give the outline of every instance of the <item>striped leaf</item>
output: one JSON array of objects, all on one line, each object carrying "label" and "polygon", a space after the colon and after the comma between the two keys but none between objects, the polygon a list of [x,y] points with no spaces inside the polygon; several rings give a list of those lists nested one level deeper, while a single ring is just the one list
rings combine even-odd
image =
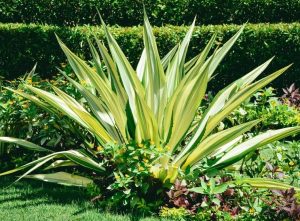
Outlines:
[{"label": "striped leaf", "polygon": [[281,129],[275,130],[270,130],[266,132],[249,139],[240,144],[236,146],[228,152],[216,162],[213,166],[215,168],[223,168],[234,163],[239,161],[240,160],[249,153],[260,147],[261,147],[270,143],[284,138],[300,132],[300,127],[290,127],[288,128]]},{"label": "striped leaf", "polygon": [[242,185],[246,184],[256,188],[270,189],[279,190],[287,190],[292,188],[296,190],[294,191],[300,192],[300,188],[298,187],[292,186],[288,184],[272,179],[266,178],[241,178],[232,182],[238,185]]},{"label": "striped leaf", "polygon": [[64,172],[55,172],[57,173],[43,174],[37,174],[27,175],[23,177],[26,178],[27,178],[39,180],[47,182],[59,184],[69,186],[87,187],[87,186],[92,184],[93,182],[91,179],[84,177],[68,173]]},{"label": "striped leaf", "polygon": [[0,137],[0,142],[8,143],[12,143],[26,148],[27,149],[40,152],[53,152],[53,151],[46,148],[40,146],[28,141],[21,139],[9,137]]}]

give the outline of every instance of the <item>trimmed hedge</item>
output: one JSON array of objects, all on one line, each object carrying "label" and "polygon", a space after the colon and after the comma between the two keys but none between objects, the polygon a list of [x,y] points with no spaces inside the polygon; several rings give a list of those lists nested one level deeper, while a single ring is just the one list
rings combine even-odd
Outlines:
[{"label": "trimmed hedge", "polygon": [[0,22],[37,23],[44,24],[65,25],[98,24],[99,20],[96,10],[97,7],[102,15],[109,24],[117,24],[123,26],[129,26],[141,24],[143,20],[143,2],[149,14],[153,25],[171,24],[175,25],[190,24],[196,14],[198,18],[198,24],[215,24],[230,23],[241,24],[247,22],[253,23],[266,22],[274,23],[277,22],[296,22],[300,20],[300,0],[44,0],[40,1],[32,0],[0,0]]},{"label": "trimmed hedge", "polygon": [[[31,69],[36,61],[38,64],[37,72],[45,77],[49,77],[57,72],[55,67],[66,60],[55,38],[54,33],[57,33],[66,44],[74,51],[89,60],[89,52],[86,38],[94,34],[103,40],[103,32],[101,28],[93,26],[86,26],[71,28],[52,26],[13,24],[0,24],[0,74],[6,78],[11,79],[23,74]],[[290,24],[265,24],[247,25],[244,32],[229,54],[222,63],[221,67],[216,71],[219,73],[213,81],[213,87],[219,88],[243,75],[275,54],[276,58],[268,70],[272,71],[294,62],[293,67],[282,77],[275,81],[276,86],[281,87],[289,85],[293,82],[300,84],[300,23],[292,23]],[[142,27],[120,28],[113,27],[111,30],[130,61],[135,65],[141,53],[143,45],[142,36]],[[234,25],[212,25],[208,26],[196,27],[190,47],[188,57],[191,57],[199,53],[214,32],[218,32],[219,36],[218,41],[224,42],[238,30],[240,26]],[[167,26],[154,29],[159,49],[162,55],[166,54],[180,39],[182,39],[188,28],[183,26]]]}]

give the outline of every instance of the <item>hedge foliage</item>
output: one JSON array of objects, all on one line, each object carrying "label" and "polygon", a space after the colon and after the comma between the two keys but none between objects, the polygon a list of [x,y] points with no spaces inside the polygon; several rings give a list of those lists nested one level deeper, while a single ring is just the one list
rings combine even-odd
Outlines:
[{"label": "hedge foliage", "polygon": [[[13,24],[0,24],[0,74],[6,78],[11,79],[22,74],[31,69],[36,62],[38,63],[37,72],[45,77],[49,77],[57,72],[55,68],[65,61],[65,57],[61,51],[53,33],[57,33],[64,42],[74,51],[89,60],[89,50],[85,39],[95,34],[103,40],[103,31],[100,27],[90,26],[84,26],[71,28],[52,26]],[[293,82],[300,84],[300,23],[282,24],[248,24],[244,32],[218,70],[219,73],[213,81],[213,86],[219,88],[249,71],[274,55],[276,56],[268,71],[272,71],[294,62],[293,67],[282,77],[278,79],[275,83],[279,87],[287,86]],[[143,45],[142,34],[142,27],[138,27],[124,28],[112,27],[111,30],[130,61],[135,65],[141,53]],[[236,25],[211,25],[207,26],[196,27],[190,47],[190,58],[200,52],[208,41],[213,32],[217,32],[219,37],[218,41],[223,42],[235,33],[240,27]],[[154,28],[154,32],[157,38],[158,45],[161,55],[165,54],[183,37],[186,32],[188,27],[182,26],[167,26]]]},{"label": "hedge foliage", "polygon": [[129,26],[141,24],[143,17],[143,2],[149,14],[153,25],[170,24],[177,25],[190,24],[196,14],[198,18],[198,24],[216,24],[229,23],[240,24],[248,21],[251,23],[268,22],[272,23],[279,22],[294,22],[300,20],[300,0],[44,0],[40,1],[32,0],[0,0],[0,22],[39,23],[44,24],[65,25],[98,24],[99,20],[96,10],[97,7],[102,15],[109,24],[117,24],[123,26]]}]

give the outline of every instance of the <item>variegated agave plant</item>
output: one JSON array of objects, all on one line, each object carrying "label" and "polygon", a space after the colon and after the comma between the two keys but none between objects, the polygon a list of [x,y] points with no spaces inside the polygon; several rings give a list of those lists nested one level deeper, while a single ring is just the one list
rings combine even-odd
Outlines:
[{"label": "variegated agave plant", "polygon": [[[286,71],[289,66],[283,68],[259,80],[254,81],[267,67],[272,59],[267,61],[244,76],[227,86],[216,95],[210,105],[205,111],[200,121],[195,122],[194,118],[204,96],[209,82],[218,66],[243,31],[244,26],[230,39],[221,47],[212,51],[216,37],[216,33],[212,36],[208,44],[200,54],[186,62],[186,56],[195,21],[191,26],[182,42],[174,47],[164,58],[160,58],[154,36],[146,14],[144,21],[143,39],[145,47],[136,69],[133,68],[103,21],[102,22],[108,44],[108,49],[95,37],[96,47],[89,41],[95,67],[94,68],[70,51],[60,39],[57,39],[79,81],[66,77],[81,93],[89,108],[83,106],[73,98],[54,86],[53,87],[55,94],[24,84],[26,88],[32,91],[35,95],[27,94],[17,90],[11,90],[28,99],[50,112],[67,116],[89,131],[95,138],[98,145],[104,145],[110,142],[115,142],[121,145],[127,144],[133,140],[139,143],[148,139],[164,152],[161,157],[153,162],[150,170],[153,176],[164,182],[173,182],[180,175],[179,171],[191,171],[205,158],[215,157],[215,163],[211,165],[209,169],[221,169],[235,163],[257,148],[279,139],[289,136],[300,131],[300,127],[293,127],[269,131],[245,140],[241,139],[244,134],[261,121],[259,120],[252,121],[218,132],[214,132],[219,123],[250,96]],[[54,159],[67,157],[68,161],[56,160],[54,167],[76,164],[98,171],[104,170],[92,151],[74,150],[51,153],[50,154],[16,169],[1,174],[9,174],[23,169],[31,168],[19,178],[30,177],[29,173]],[[36,178],[58,181],[69,184],[88,183],[84,178],[72,177],[62,172],[47,177],[47,173]],[[12,142],[39,151],[50,151],[46,149],[26,141],[13,138],[1,137],[2,142]],[[187,135],[191,137],[183,147],[181,141],[185,139]],[[102,71],[104,63],[107,71]]]}]

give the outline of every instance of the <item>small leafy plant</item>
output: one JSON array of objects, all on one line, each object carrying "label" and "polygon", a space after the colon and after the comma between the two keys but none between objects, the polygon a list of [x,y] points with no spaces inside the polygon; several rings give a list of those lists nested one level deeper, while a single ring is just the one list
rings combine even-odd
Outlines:
[{"label": "small leafy plant", "polygon": [[276,129],[284,127],[296,126],[300,124],[300,113],[298,109],[294,106],[289,106],[287,103],[283,102],[281,98],[276,97],[275,88],[269,87],[258,91],[253,97],[244,102],[241,106],[232,112],[224,121],[226,127],[232,126],[240,124],[259,118],[261,119],[260,127],[256,128],[258,132],[269,129]]},{"label": "small leafy plant", "polygon": [[290,87],[282,89],[284,93],[282,96],[282,99],[289,105],[299,107],[300,103],[300,97],[299,88],[296,88],[295,83],[293,83]]}]

